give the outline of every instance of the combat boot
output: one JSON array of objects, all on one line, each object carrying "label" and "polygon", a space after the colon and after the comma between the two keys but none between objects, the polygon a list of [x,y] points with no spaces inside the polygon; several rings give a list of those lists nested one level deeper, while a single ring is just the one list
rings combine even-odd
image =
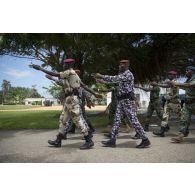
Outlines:
[{"label": "combat boot", "polygon": [[148,132],[149,130],[149,125],[145,125],[144,130],[144,131]]},{"label": "combat boot", "polygon": [[162,125],[160,131],[153,131],[153,134],[161,137],[164,137],[165,136],[164,132],[165,134],[165,127],[162,127]]},{"label": "combat boot", "polygon": [[115,147],[116,145],[116,138],[111,138],[107,141],[102,141],[102,144],[106,147]]},{"label": "combat boot", "polygon": [[188,137],[189,133],[189,129],[187,127],[187,129],[183,131],[179,131],[184,134],[184,137]]},{"label": "combat boot", "polygon": [[141,143],[135,147],[140,149],[141,148],[145,148],[149,146],[150,144],[151,146],[151,144],[148,138],[146,139],[142,139]]},{"label": "combat boot", "polygon": [[171,138],[171,141],[174,143],[179,143],[183,142],[184,136],[184,134],[183,133],[179,133],[178,136]]},{"label": "combat boot", "polygon": [[140,135],[136,132],[136,134],[134,135],[135,136],[131,138],[133,139],[141,139]]},{"label": "combat boot", "polygon": [[64,135],[60,133],[58,134],[57,135],[55,140],[48,140],[48,143],[53,146],[57,147],[61,147],[61,140],[64,139]]},{"label": "combat boot", "polygon": [[79,148],[82,150],[89,149],[94,146],[94,142],[92,140],[93,135],[90,133],[86,136],[84,136],[85,141],[87,141]]}]

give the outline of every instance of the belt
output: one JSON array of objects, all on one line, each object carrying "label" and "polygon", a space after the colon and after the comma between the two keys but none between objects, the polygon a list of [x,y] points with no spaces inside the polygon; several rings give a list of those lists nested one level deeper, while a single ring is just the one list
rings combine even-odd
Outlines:
[{"label": "belt", "polygon": [[73,89],[73,91],[65,94],[65,98],[69,96],[76,95],[74,96],[79,96],[79,93],[77,89]]},{"label": "belt", "polygon": [[126,94],[123,94],[119,96],[117,96],[117,100],[120,101],[121,100],[128,99],[132,101],[135,101],[135,98],[134,93],[130,93]]}]

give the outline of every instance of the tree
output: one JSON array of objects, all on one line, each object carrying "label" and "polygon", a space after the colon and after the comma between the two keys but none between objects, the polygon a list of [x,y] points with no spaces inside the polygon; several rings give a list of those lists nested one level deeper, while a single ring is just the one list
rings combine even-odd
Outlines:
[{"label": "tree", "polygon": [[10,82],[11,81],[3,80],[3,82],[1,86],[2,88],[2,104],[6,102],[9,90],[10,90],[11,86]]},{"label": "tree", "polygon": [[10,81],[4,80],[3,79],[2,87],[2,91],[0,91],[0,98],[2,101],[2,105],[3,103],[14,104],[21,104],[23,103],[25,98],[41,98],[41,95],[40,95],[35,87],[36,86],[32,86],[32,88],[18,87],[12,87],[10,83]]},{"label": "tree", "polygon": [[65,58],[71,57],[76,59],[76,66],[81,72],[81,78],[89,84],[95,81],[90,77],[90,73],[95,72],[99,72],[105,74],[117,74],[118,70],[118,61],[123,58],[130,59],[130,68],[134,74],[137,82],[143,82],[157,75],[165,75],[166,71],[172,68],[177,69],[182,73],[184,68],[189,62],[193,64],[195,63],[195,34],[154,34],[148,33],[126,34],[117,34],[113,33],[105,34],[98,34],[67,33],[63,34],[1,34],[2,37],[0,47],[0,54],[5,55],[12,55],[22,57],[26,57],[39,60],[41,61],[43,67],[50,66],[55,71],[62,71],[62,63]]}]

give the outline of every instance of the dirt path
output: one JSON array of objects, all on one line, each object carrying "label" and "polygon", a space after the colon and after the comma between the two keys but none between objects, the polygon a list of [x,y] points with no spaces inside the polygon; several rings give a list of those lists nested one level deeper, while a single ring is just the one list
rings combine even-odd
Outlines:
[{"label": "dirt path", "polygon": [[[62,110],[62,106],[51,106],[49,107],[39,107],[35,108],[23,109],[7,110],[0,110],[0,112],[4,112],[15,111],[21,112],[19,111],[40,111],[55,110]],[[106,108],[106,106],[98,106],[100,105],[93,107],[95,108],[90,109],[87,107],[86,106],[86,110],[97,111],[104,111]]]}]

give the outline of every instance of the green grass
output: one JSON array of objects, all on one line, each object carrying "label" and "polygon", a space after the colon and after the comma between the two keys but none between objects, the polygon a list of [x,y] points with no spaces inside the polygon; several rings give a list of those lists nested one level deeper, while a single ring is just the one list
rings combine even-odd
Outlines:
[{"label": "green grass", "polygon": [[[9,111],[5,112],[0,112],[0,129],[57,129],[58,127],[58,123],[59,119],[60,111],[19,111],[21,112],[14,111],[10,112]],[[99,116],[90,116],[89,118],[92,123],[95,127],[105,126],[107,123],[107,117],[101,115]]]},{"label": "green grass", "polygon": [[41,107],[39,106],[25,105],[0,105],[0,110],[13,110],[26,109],[38,107]]}]

